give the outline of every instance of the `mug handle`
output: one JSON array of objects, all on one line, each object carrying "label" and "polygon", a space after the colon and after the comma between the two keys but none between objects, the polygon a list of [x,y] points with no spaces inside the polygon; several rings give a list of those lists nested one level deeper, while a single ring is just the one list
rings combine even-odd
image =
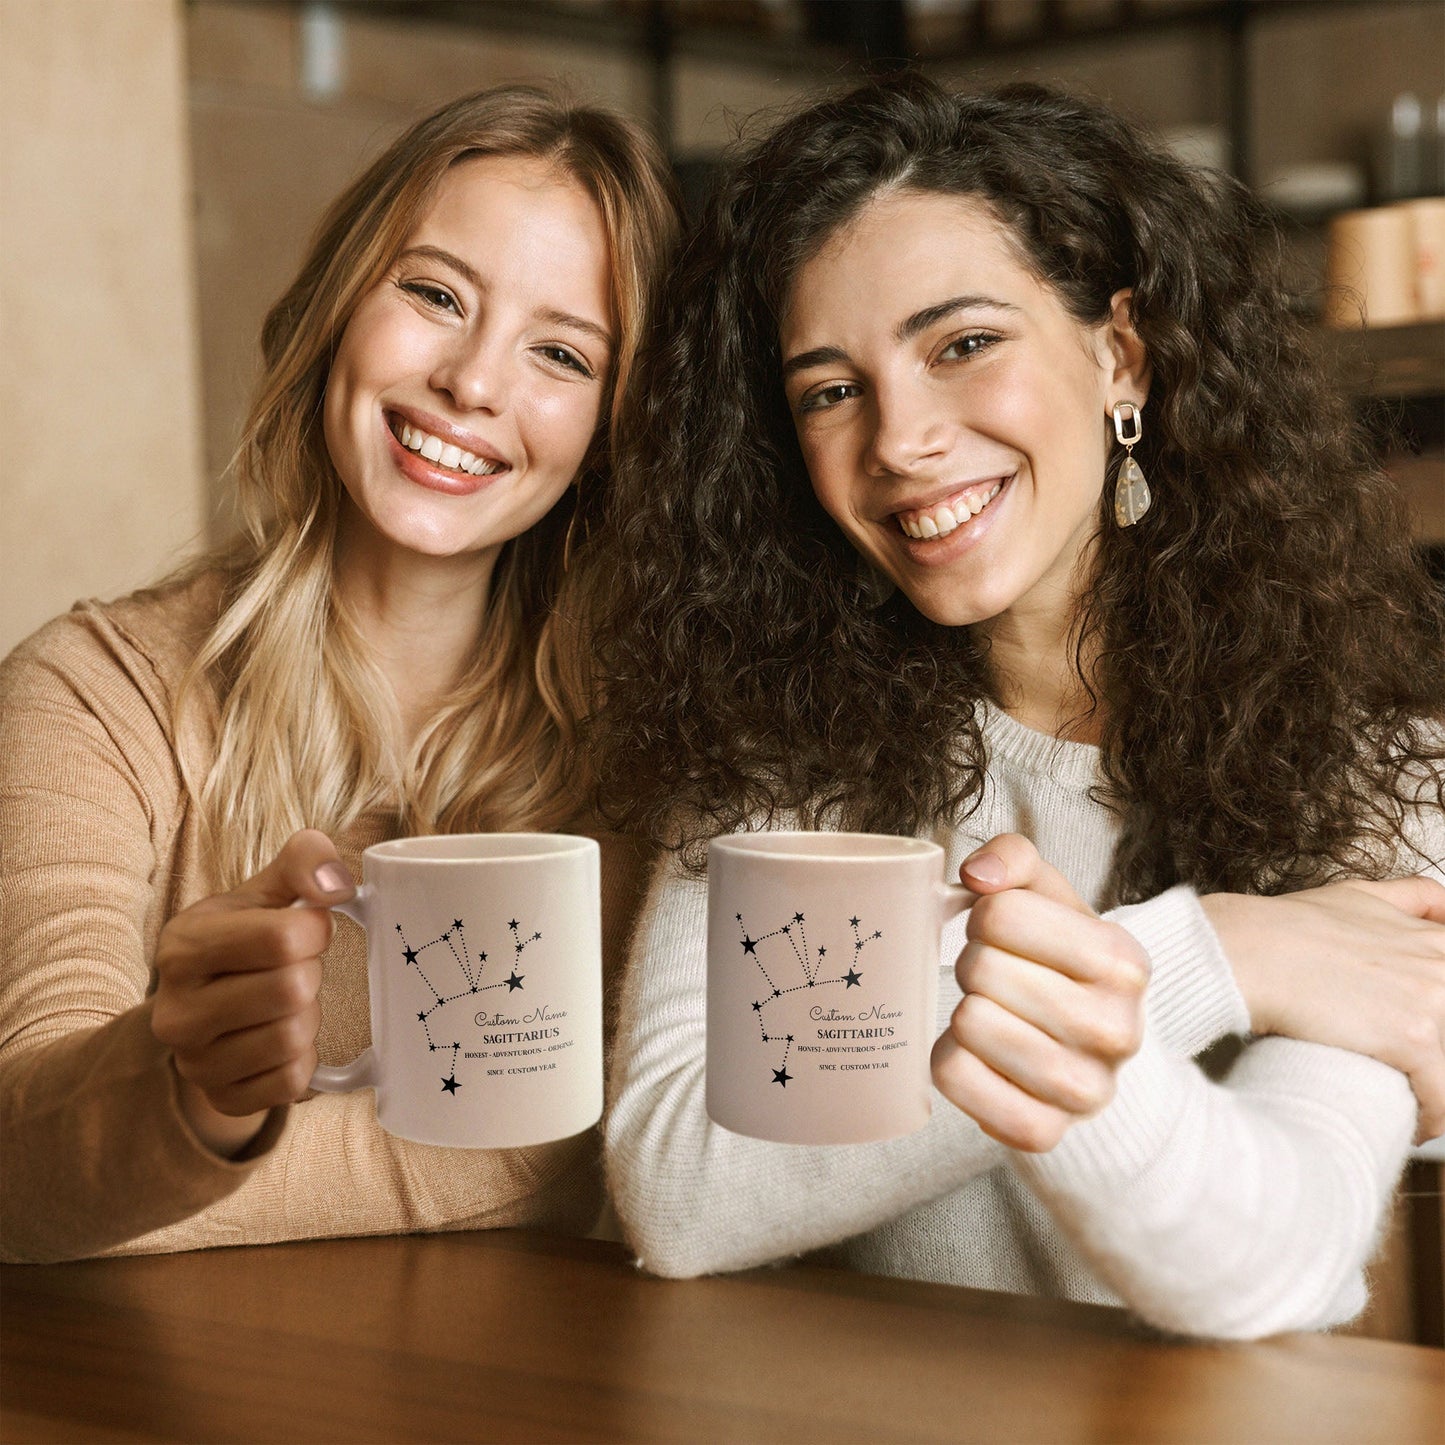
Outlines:
[{"label": "mug handle", "polygon": [[938,882],[934,886],[938,910],[937,922],[940,929],[947,921],[971,908],[979,896],[961,883],[948,883]]},{"label": "mug handle", "polygon": [[[339,1066],[318,1064],[308,1086],[316,1092],[337,1093],[346,1092],[365,1087],[374,1087],[376,1083],[375,1058],[373,1048],[369,1046],[349,1062]],[[331,911],[345,915],[364,929],[367,928],[367,908],[372,895],[370,885],[362,884],[351,900],[331,906]],[[315,907],[303,900],[297,900],[293,907]]]}]

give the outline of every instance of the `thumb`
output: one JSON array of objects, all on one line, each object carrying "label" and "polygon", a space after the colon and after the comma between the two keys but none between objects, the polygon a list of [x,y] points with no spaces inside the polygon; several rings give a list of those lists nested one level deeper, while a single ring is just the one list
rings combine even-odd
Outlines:
[{"label": "thumb", "polygon": [[1095,911],[1083,901],[1060,873],[1043,859],[1032,842],[1020,834],[1001,834],[982,845],[965,859],[960,868],[960,877],[966,886],[983,895],[1018,889],[1029,890],[1091,917]]},{"label": "thumb", "polygon": [[355,884],[330,838],[320,830],[306,829],[293,834],[267,866],[235,889],[228,897],[235,906],[281,908],[297,903],[326,907],[348,900],[355,894]]},{"label": "thumb", "polygon": [[1445,885],[1429,877],[1417,875],[1382,881],[1352,881],[1350,885],[1375,896],[1413,917],[1445,925]]}]

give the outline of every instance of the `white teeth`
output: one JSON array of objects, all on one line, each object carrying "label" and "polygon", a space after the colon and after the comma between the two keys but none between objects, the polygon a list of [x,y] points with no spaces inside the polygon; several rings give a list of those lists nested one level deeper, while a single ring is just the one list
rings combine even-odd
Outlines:
[{"label": "white teeth", "polygon": [[964,522],[979,514],[999,493],[1004,483],[998,482],[986,493],[973,493],[960,499],[951,506],[942,503],[907,516],[898,515],[899,525],[906,535],[916,539],[930,539],[948,535]]},{"label": "white teeth", "polygon": [[504,469],[503,463],[484,460],[405,422],[401,422],[398,438],[403,446],[442,466],[478,476],[494,475]]}]

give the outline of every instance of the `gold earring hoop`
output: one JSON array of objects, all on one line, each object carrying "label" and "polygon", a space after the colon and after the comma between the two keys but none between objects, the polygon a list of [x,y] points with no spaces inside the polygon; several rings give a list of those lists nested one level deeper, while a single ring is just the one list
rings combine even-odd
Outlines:
[{"label": "gold earring hoop", "polygon": [[1116,439],[1125,448],[1126,456],[1118,475],[1114,499],[1115,522],[1122,528],[1133,526],[1148,512],[1152,503],[1152,496],[1144,473],[1132,455],[1133,448],[1142,438],[1141,408],[1130,402],[1119,402],[1112,407],[1112,415]]}]

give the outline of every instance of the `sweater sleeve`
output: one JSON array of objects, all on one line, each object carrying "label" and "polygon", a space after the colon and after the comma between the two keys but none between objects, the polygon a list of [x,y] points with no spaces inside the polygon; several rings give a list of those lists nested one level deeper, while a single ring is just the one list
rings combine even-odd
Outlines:
[{"label": "sweater sleeve", "polygon": [[[1275,1037],[1251,1040],[1220,1085],[1160,1045],[1172,1001],[1155,1001],[1152,980],[1146,1046],[1120,1073],[1116,1098],[1098,1117],[1073,1128],[1050,1155],[1014,1157],[1014,1165],[1104,1280],[1144,1318],[1164,1330],[1249,1339],[1286,1330],[1327,1328],[1353,1318],[1367,1301],[1364,1270],[1374,1250],[1414,1134],[1417,1106],[1406,1076],[1372,1058],[1314,1043]],[[1194,949],[1165,954],[1188,994],[1194,977],[1203,1000],[1225,995],[1207,986],[1217,971],[1208,961],[1208,923],[1189,924],[1192,894],[1175,889],[1160,900],[1115,914],[1124,926],[1137,928],[1141,909],[1151,912],[1137,936],[1181,940],[1196,933]],[[1417,806],[1408,816],[1398,868],[1445,880],[1445,816],[1424,786]]]},{"label": "sweater sleeve", "polygon": [[[238,1188],[280,1134],[285,1112],[277,1110],[243,1162],[222,1160],[203,1145],[183,1119],[168,1055],[149,1029],[147,930],[158,880],[154,826],[175,805],[176,767],[164,729],[140,688],[114,685],[119,672],[75,624],[63,618],[11,656],[0,670],[0,992],[0,1123],[7,1164],[0,1176],[0,1251],[6,1259],[39,1259],[94,1252],[198,1210]],[[110,688],[90,690],[86,677],[110,671]]]},{"label": "sweater sleeve", "polygon": [[1223,1084],[1211,1083],[1192,1062],[1169,1055],[1152,1036],[1120,1073],[1116,1098],[1100,1115],[1073,1128],[1050,1154],[1013,1157],[1013,1164],[1104,1282],[1146,1321],[1171,1332],[1246,1340],[1287,1330],[1324,1328],[1352,1318],[1366,1303],[1365,1271],[1414,1129],[1415,1102],[1404,1076],[1372,1059],[1319,1045],[1272,1037],[1248,1044]]},{"label": "sweater sleeve", "polygon": [[[0,1093],[5,1159],[0,1175],[0,1257],[40,1262],[112,1252],[154,1252],[338,1235],[527,1225],[585,1233],[601,1205],[597,1131],[523,1149],[449,1150],[394,1138],[377,1125],[371,1091],[318,1096],[272,1114],[242,1160],[227,1161],[206,1148],[183,1118],[171,1056],[151,1034],[148,996],[154,942],[183,876],[189,892],[198,886],[195,861],[176,858],[173,833],[182,804],[167,690],[132,640],[95,618],[59,620],[0,664]],[[626,933],[634,897],[632,858],[603,846],[604,934],[613,943]],[[336,999],[365,1019],[364,995]],[[333,970],[342,941],[340,930],[324,965]]]},{"label": "sweater sleeve", "polygon": [[910,1136],[877,1143],[812,1147],[755,1140],[731,1132],[708,1119],[704,1102],[706,1035],[706,882],[682,876],[674,859],[661,861],[638,926],[622,1004],[613,1067],[613,1098],[606,1127],[605,1158],[610,1193],[624,1232],[644,1267],[661,1275],[683,1277],[748,1267],[829,1245],[877,1226],[910,1208],[950,1192],[1000,1163],[1006,1151],[960,1112],[937,1100],[928,1126]]},{"label": "sweater sleeve", "polygon": [[1133,935],[1149,955],[1152,971],[1145,1003],[1149,1024],[1164,1047],[1180,1057],[1192,1058],[1223,1038],[1249,1032],[1249,1012],[1218,938],[1201,905],[1198,895],[1189,887],[1179,886],[1143,903],[1117,908],[1104,915]]}]

